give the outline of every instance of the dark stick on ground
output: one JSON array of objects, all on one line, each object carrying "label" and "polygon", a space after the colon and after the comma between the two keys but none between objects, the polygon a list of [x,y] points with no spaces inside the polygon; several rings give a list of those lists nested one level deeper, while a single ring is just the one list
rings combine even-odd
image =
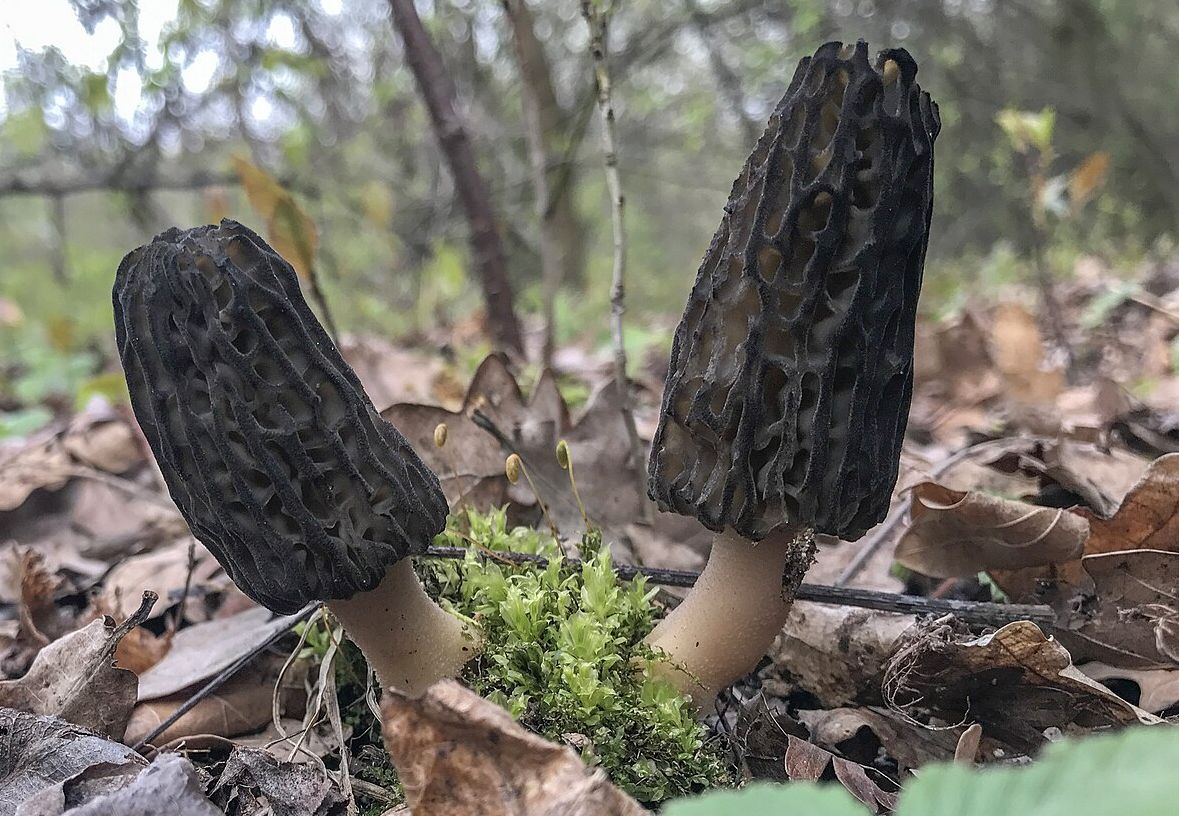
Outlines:
[{"label": "dark stick on ground", "polygon": [[243,655],[212,678],[153,730],[132,746],[132,750],[140,752],[204,699],[212,694],[251,662],[260,654],[275,644],[298,624],[307,620],[318,608],[320,604],[316,603],[307,606],[293,617],[289,626],[277,631],[264,641]]},{"label": "dark stick on ground", "polygon": [[[999,627],[1015,621],[1028,620],[1050,631],[1055,626],[1056,616],[1051,607],[1043,605],[1005,604],[928,598],[862,589],[802,583],[796,599],[820,603],[913,614],[952,614],[965,622]],[[630,580],[641,575],[654,584],[686,588],[694,585],[699,576],[698,572],[647,567],[617,563],[614,568],[621,579]],[[486,560],[507,562],[514,565],[547,564],[549,559],[543,556],[511,552],[480,550],[478,555]],[[465,547],[432,547],[427,550],[426,558],[461,559],[469,552]],[[569,569],[580,569],[582,561],[565,557],[562,564]]]}]

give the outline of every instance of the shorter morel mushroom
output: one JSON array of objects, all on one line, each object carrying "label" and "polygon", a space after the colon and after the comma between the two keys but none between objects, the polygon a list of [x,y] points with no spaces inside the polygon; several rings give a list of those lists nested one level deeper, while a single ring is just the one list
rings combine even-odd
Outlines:
[{"label": "shorter morel mushroom", "polygon": [[915,319],[932,207],[933,142],[940,127],[936,107],[914,81],[918,66],[904,50],[885,50],[871,66],[865,42],[852,47],[830,42],[802,62],[734,186],[674,337],[660,420],[651,451],[649,492],[662,508],[696,518],[718,533],[706,568],[690,595],[652,633],[647,642],[668,655],[668,678],[705,708],[717,692],[754,667],[783,625],[795,592],[814,554],[811,530],[853,540],[883,519],[890,503],[911,396]]},{"label": "shorter morel mushroom", "polygon": [[417,695],[436,680],[456,674],[477,649],[477,639],[460,620],[437,606],[418,581],[410,556],[424,551],[446,523],[447,506],[437,478],[393,425],[380,418],[355,375],[306,304],[293,269],[254,232],[227,219],[218,226],[168,230],[124,258],[118,269],[113,294],[117,340],[134,410],[174,500],[192,530],[246,595],[278,613],[292,613],[314,600],[326,601],[386,685]]}]

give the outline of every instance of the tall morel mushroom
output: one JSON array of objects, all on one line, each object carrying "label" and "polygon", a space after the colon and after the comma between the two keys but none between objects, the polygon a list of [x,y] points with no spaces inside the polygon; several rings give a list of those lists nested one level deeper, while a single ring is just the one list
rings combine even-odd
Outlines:
[{"label": "tall morel mushroom", "polygon": [[278,613],[292,613],[313,600],[326,601],[385,684],[417,695],[437,679],[455,674],[476,650],[476,640],[458,619],[438,607],[419,584],[409,556],[423,551],[445,524],[447,505],[437,479],[394,426],[380,418],[355,375],[306,304],[293,269],[254,232],[228,219],[218,226],[168,230],[126,256],[118,268],[113,294],[117,340],[134,410],[174,500],[189,525],[246,595]]},{"label": "tall morel mushroom", "polygon": [[783,625],[797,587],[813,557],[812,530],[854,541],[883,519],[890,503],[911,396],[915,318],[932,207],[933,143],[940,126],[936,106],[914,81],[918,66],[904,49],[882,51],[872,67],[863,41],[852,47],[828,42],[803,61],[732,189],[722,220],[703,261],[675,337],[649,468],[649,492],[663,509],[694,517],[717,534],[707,566],[692,593],[651,633],[648,643],[668,654],[668,677],[703,707],[722,688],[753,668]]}]

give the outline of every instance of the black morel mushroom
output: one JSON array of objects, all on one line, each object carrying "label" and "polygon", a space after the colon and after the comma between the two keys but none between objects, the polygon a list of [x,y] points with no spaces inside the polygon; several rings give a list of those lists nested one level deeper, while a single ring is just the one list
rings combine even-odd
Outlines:
[{"label": "black morel mushroom", "polygon": [[719,690],[753,668],[780,629],[814,551],[808,529],[854,541],[883,519],[890,503],[911,396],[915,318],[932,207],[933,143],[940,126],[936,106],[914,81],[918,67],[905,50],[883,50],[872,67],[865,42],[852,47],[830,42],[802,62],[733,189],[675,335],[659,426],[651,448],[649,492],[662,508],[696,518],[717,534],[706,569],[691,594],[652,632],[648,643],[668,653],[671,679],[704,707]]},{"label": "black morel mushroom", "polygon": [[168,230],[126,256],[118,269],[113,294],[117,340],[134,410],[177,505],[191,528],[244,593],[275,612],[290,613],[317,599],[327,602],[384,683],[416,695],[440,677],[453,676],[476,650],[476,641],[458,619],[439,608],[419,584],[409,556],[423,551],[445,524],[447,506],[437,478],[393,425],[380,418],[355,375],[306,304],[293,269],[254,232],[228,219],[216,226]]}]

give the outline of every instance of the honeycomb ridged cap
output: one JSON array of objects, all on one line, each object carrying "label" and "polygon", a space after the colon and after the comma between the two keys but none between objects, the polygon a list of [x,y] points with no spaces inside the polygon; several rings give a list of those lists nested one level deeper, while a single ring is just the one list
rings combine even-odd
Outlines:
[{"label": "honeycomb ridged cap", "polygon": [[444,525],[448,508],[437,479],[403,436],[377,413],[360,383],[304,300],[293,268],[250,229],[226,219],[220,225],[168,230],[126,256],[119,266],[113,290],[116,337],[134,412],[163,474],[171,496],[197,538],[207,546],[242,592],[275,612],[292,613],[313,600],[342,599],[375,588],[393,562],[424,550]]},{"label": "honeycomb ridged cap", "polygon": [[834,41],[803,61],[734,185],[720,225],[705,256],[674,339],[660,418],[649,462],[649,494],[663,508],[696,518],[712,530],[731,528],[750,540],[760,540],[779,525],[804,526],[846,539],[856,539],[884,518],[890,504],[911,397],[915,319],[933,203],[933,144],[940,126],[936,106],[914,81],[918,66],[905,50],[885,50],[870,64],[866,42],[848,47]]}]

